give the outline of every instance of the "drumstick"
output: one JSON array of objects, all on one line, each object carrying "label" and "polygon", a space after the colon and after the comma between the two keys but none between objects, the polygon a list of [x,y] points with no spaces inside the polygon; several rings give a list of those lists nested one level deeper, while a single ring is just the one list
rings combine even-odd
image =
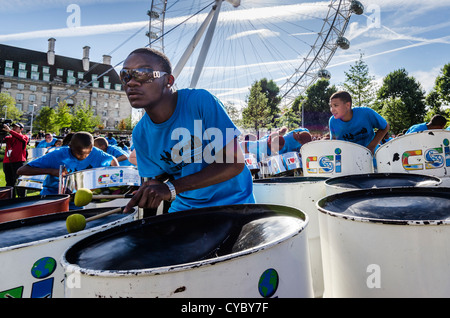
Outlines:
[{"label": "drumstick", "polygon": [[76,214],[71,214],[66,220],[66,227],[69,233],[72,233],[84,230],[87,222],[88,222],[110,215],[116,213],[122,212],[122,208],[120,207],[95,215],[86,219],[82,214],[74,213]]},{"label": "drumstick", "polygon": [[84,206],[88,204],[94,199],[106,199],[125,198],[130,198],[134,195],[130,194],[108,195],[93,195],[92,191],[89,189],[83,188],[79,188],[81,189],[78,189],[74,196],[74,204],[79,207]]}]

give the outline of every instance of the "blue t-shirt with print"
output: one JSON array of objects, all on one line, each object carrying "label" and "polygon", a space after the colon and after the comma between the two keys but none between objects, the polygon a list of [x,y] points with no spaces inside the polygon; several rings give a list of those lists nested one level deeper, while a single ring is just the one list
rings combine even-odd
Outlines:
[{"label": "blue t-shirt with print", "polygon": [[[199,89],[180,89],[178,93],[177,107],[171,117],[165,122],[158,124],[153,123],[149,116],[145,113],[133,131],[132,137],[137,156],[137,166],[141,177],[152,178],[166,173],[171,175],[176,179],[197,173],[213,162],[213,155],[241,133],[227,115],[221,102],[214,96],[205,90]],[[246,165],[240,174],[224,182],[198,189],[177,194],[176,200],[172,202],[169,212],[221,205],[255,203],[252,188],[252,176]]]},{"label": "blue t-shirt with print", "polygon": [[300,127],[291,131],[284,135],[284,137],[285,143],[283,147],[279,152],[281,154],[289,152],[300,152],[300,149],[302,145],[294,138],[294,133],[306,131],[307,132],[309,132],[309,130],[305,128]]},{"label": "blue t-shirt with print", "polygon": [[[70,146],[62,146],[47,154],[28,163],[29,166],[38,168],[55,169],[59,169],[60,165],[64,165],[66,169],[69,173],[98,167],[109,166],[114,157],[95,147],[93,147],[91,152],[85,160],[79,160],[73,156],[69,147]],[[48,174],[44,181],[42,190],[41,191],[41,195],[45,195],[58,194],[59,186],[59,178]]]},{"label": "blue t-shirt with print", "polygon": [[[107,148],[106,153],[110,154],[115,157],[117,158],[123,155],[125,155],[128,159],[129,155],[126,151],[119,147],[114,145],[109,145]],[[132,164],[126,159],[127,160],[120,161],[119,164],[121,166],[131,166]]]},{"label": "blue t-shirt with print", "polygon": [[381,129],[385,129],[387,125],[387,121],[380,115],[372,109],[367,107],[356,107],[352,109],[353,113],[352,119],[346,122],[340,119],[336,119],[332,115],[329,120],[330,139],[344,140],[345,141],[353,142],[365,147],[372,141],[375,135],[374,128]]},{"label": "blue t-shirt with print", "polygon": [[416,124],[410,127],[405,133],[406,134],[408,134],[428,130],[427,123],[423,123],[419,124]]}]

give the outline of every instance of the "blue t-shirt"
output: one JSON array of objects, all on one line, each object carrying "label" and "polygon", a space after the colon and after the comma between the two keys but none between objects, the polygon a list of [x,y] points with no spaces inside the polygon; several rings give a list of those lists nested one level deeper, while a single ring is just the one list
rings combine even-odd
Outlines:
[{"label": "blue t-shirt", "polygon": [[106,137],[105,139],[107,140],[109,145],[116,145],[118,144],[116,139],[113,137],[110,138]]},{"label": "blue t-shirt", "polygon": [[[110,166],[111,162],[114,158],[113,156],[108,154],[97,148],[93,147],[91,152],[85,160],[79,160],[73,156],[69,147],[70,146],[62,146],[47,154],[28,163],[29,166],[38,168],[55,169],[59,169],[60,165],[64,165],[66,169],[69,173],[94,168],[106,166]],[[49,175],[48,174],[44,181],[41,195],[45,195],[58,194],[59,186],[59,178]]]},{"label": "blue t-shirt", "polygon": [[[107,153],[117,158],[123,155],[125,155],[128,159],[129,155],[126,151],[119,147],[114,145],[109,145],[107,148],[106,153]],[[120,161],[119,164],[121,166],[131,166],[132,164],[126,159],[127,160]]]},{"label": "blue t-shirt", "polygon": [[380,115],[372,109],[367,107],[355,107],[353,110],[353,114],[352,119],[347,122],[343,121],[340,119],[336,119],[332,115],[329,120],[330,139],[334,139],[347,141],[356,143],[365,147],[372,141],[375,135],[374,128],[385,129],[387,125],[387,121]]},{"label": "blue t-shirt", "polygon": [[298,128],[296,129],[291,131],[284,135],[284,137],[285,143],[283,147],[279,152],[279,154],[281,154],[289,152],[300,152],[300,149],[302,145],[294,138],[294,133],[304,131],[309,132],[309,130],[305,128]]},{"label": "blue t-shirt", "polygon": [[[199,172],[214,161],[212,157],[215,151],[218,151],[240,134],[236,127],[227,115],[221,102],[214,96],[205,90],[199,89],[180,89],[178,93],[177,107],[171,117],[165,122],[158,124],[153,123],[149,116],[145,114],[133,130],[132,136],[137,156],[137,166],[141,177],[152,178],[167,173],[178,179]],[[252,176],[246,165],[240,174],[227,181],[195,190],[179,193],[171,205],[170,212],[206,207],[234,204],[246,204],[255,202],[252,190]]]},{"label": "blue t-shirt", "polygon": [[45,148],[54,146],[54,145],[56,141],[56,140],[54,137],[51,142],[46,142],[46,140],[45,139],[39,142],[37,146],[35,147],[38,148]]},{"label": "blue t-shirt", "polygon": [[427,123],[423,123],[419,124],[416,124],[410,127],[405,133],[406,134],[408,134],[428,130]]}]

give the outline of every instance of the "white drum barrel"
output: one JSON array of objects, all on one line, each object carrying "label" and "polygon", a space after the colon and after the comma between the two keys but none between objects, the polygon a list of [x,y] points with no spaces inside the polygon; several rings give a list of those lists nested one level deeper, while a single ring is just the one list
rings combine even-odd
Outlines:
[{"label": "white drum barrel", "polygon": [[30,148],[26,150],[28,155],[27,157],[27,161],[31,161],[40,157],[46,154],[48,150],[48,148]]},{"label": "white drum barrel", "polygon": [[324,290],[320,244],[320,239],[318,215],[316,204],[320,199],[326,196],[325,185],[324,183],[327,178],[313,177],[281,177],[279,178],[271,178],[254,180],[253,185],[253,191],[256,203],[261,204],[274,204],[287,206],[296,208],[302,211],[308,215],[309,221],[307,231],[309,253],[310,255],[310,263],[313,285],[314,297],[322,297]]},{"label": "white drum barrel", "polygon": [[300,149],[301,159],[302,157],[303,173],[304,176],[309,176],[332,177],[345,175],[365,173],[373,173],[374,171],[372,154],[370,150],[355,143],[337,140],[318,140],[303,145]]},{"label": "white drum barrel", "polygon": [[318,202],[324,272],[325,292],[324,297],[446,297],[450,297],[450,246],[447,241],[450,236],[450,189],[439,187],[431,188],[399,188],[364,190],[356,190],[328,196]]},{"label": "white drum barrel", "polygon": [[442,181],[442,186],[450,186],[450,131],[444,130],[428,130],[420,132],[404,135],[393,139],[383,145],[375,152],[375,156],[378,172],[387,172],[410,173],[421,174],[440,177]]},{"label": "white drum barrel", "polygon": [[326,194],[329,195],[350,191],[362,189],[389,188],[396,187],[428,187],[439,186],[442,182],[440,178],[416,174],[394,173],[374,173],[372,174],[366,174],[352,175],[330,178],[325,181]]},{"label": "white drum barrel", "polygon": [[[137,213],[123,214],[117,213],[88,222],[85,229],[76,233],[68,234],[66,226],[66,218],[75,212],[72,211],[52,214],[43,216],[28,218],[0,224],[0,267],[2,271],[2,278],[0,282],[0,298],[64,298],[64,272],[59,262],[65,250],[78,241],[92,234],[136,219]],[[77,210],[76,213],[80,213],[87,217],[111,210],[111,207],[101,209],[93,209]]]},{"label": "white drum barrel", "polygon": [[251,204],[205,208],[160,215],[129,223],[91,236],[78,242],[66,251],[62,258],[67,278],[65,286],[66,296],[75,298],[98,297],[161,297],[211,298],[224,297],[228,298],[281,297],[312,297],[312,290],[305,230],[308,222],[307,216],[297,209],[279,206]]}]

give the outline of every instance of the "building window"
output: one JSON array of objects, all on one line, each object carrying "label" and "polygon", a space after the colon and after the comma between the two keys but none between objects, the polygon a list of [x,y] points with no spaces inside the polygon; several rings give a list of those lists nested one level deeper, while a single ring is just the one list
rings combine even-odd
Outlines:
[{"label": "building window", "polygon": [[31,72],[31,79],[35,80],[39,80],[39,73],[37,72]]},{"label": "building window", "polygon": [[57,71],[57,75],[59,76],[63,76],[63,71],[65,70],[58,68]]},{"label": "building window", "polygon": [[68,77],[67,79],[67,83],[70,84],[75,84],[76,82],[76,78],[74,77]]},{"label": "building window", "polygon": [[103,81],[105,82],[109,82],[109,76],[103,76]]},{"label": "building window", "polygon": [[7,60],[5,60],[5,68],[13,68],[13,61]]},{"label": "building window", "polygon": [[25,70],[19,69],[18,73],[18,77],[21,78],[27,78],[27,71]]},{"label": "building window", "polygon": [[31,67],[31,71],[34,72],[38,72],[38,65],[36,65],[32,64]]},{"label": "building window", "polygon": [[23,105],[20,103],[16,103],[16,105],[15,105],[18,110],[21,111],[23,110]]},{"label": "building window", "polygon": [[99,86],[99,82],[97,81],[93,81],[92,84],[93,87],[98,88]]},{"label": "building window", "polygon": [[50,81],[50,74],[48,74],[44,73],[43,76],[43,80],[46,81]]},{"label": "building window", "polygon": [[74,71],[70,70],[67,71],[67,76],[70,77],[74,77]]},{"label": "building window", "polygon": [[96,100],[92,100],[91,103],[91,105],[95,107],[96,105],[97,107],[97,101]]},{"label": "building window", "polygon": [[92,81],[97,81],[98,75],[96,74],[92,74],[91,77]]},{"label": "building window", "polygon": [[35,85],[30,85],[30,90],[32,91],[36,91],[37,90],[37,86]]},{"label": "building window", "polygon": [[11,82],[4,82],[4,88],[11,88]]},{"label": "building window", "polygon": [[20,62],[19,63],[19,70],[25,70],[26,68],[26,63]]},{"label": "building window", "polygon": [[10,68],[5,68],[5,70],[4,75],[7,76],[12,76],[10,77],[14,76],[14,69]]},{"label": "building window", "polygon": [[19,101],[23,100],[24,95],[22,94],[24,93],[17,93],[16,96],[16,100],[21,100]]},{"label": "building window", "polygon": [[104,106],[105,108],[109,106],[108,102],[104,102]]},{"label": "building window", "polygon": [[25,87],[26,86],[22,83],[18,83],[17,86],[18,89],[24,89]]},{"label": "building window", "polygon": [[110,89],[111,85],[111,83],[104,82],[104,88],[106,89]]},{"label": "building window", "polygon": [[47,102],[47,96],[46,95],[42,95],[41,98],[41,102],[43,103]]},{"label": "building window", "polygon": [[115,84],[115,89],[116,91],[120,91],[122,89],[122,85],[120,84]]},{"label": "building window", "polygon": [[79,72],[77,73],[78,79],[83,79],[84,77],[84,73],[83,72]]},{"label": "building window", "polygon": [[98,95],[97,92],[92,92],[92,97],[97,98]]},{"label": "building window", "polygon": [[31,102],[35,102],[36,100],[36,95],[32,94],[30,94],[29,97],[29,101]]},{"label": "building window", "polygon": [[48,91],[48,87],[44,86],[42,88],[42,92],[47,92]]},{"label": "building window", "polygon": [[45,66],[43,66],[42,69],[43,73],[48,74],[49,74],[49,67]]}]

